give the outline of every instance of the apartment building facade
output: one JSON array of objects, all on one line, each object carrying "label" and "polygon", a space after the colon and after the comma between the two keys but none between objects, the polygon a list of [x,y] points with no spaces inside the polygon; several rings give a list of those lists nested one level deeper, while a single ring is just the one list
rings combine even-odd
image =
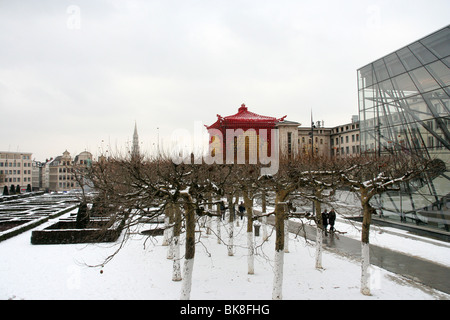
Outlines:
[{"label": "apartment building facade", "polygon": [[352,156],[356,155],[360,153],[360,136],[359,121],[353,117],[353,121],[350,123],[331,128],[330,137],[330,153],[331,157],[343,157]]},{"label": "apartment building facade", "polygon": [[[298,154],[301,156],[307,156],[311,154],[322,157],[342,157],[355,156],[360,153],[360,141],[359,122],[356,116],[352,117],[352,122],[334,127],[325,127],[323,123],[319,121],[308,127],[298,127]],[[283,135],[282,131],[280,131],[280,143],[283,143],[282,137]]]},{"label": "apartment building facade", "polygon": [[17,185],[21,191],[26,191],[28,185],[32,185],[32,153],[0,151],[0,187],[3,192],[4,185],[10,188],[13,184],[17,189]]},{"label": "apartment building facade", "polygon": [[48,180],[44,175],[42,178],[43,183],[42,184],[43,188],[52,191],[68,191],[81,188],[80,187],[75,174],[76,173],[75,169],[90,166],[92,162],[92,153],[85,151],[83,152],[73,158],[67,150],[61,155],[44,165],[49,169],[44,168],[42,171],[46,175],[48,171]]}]

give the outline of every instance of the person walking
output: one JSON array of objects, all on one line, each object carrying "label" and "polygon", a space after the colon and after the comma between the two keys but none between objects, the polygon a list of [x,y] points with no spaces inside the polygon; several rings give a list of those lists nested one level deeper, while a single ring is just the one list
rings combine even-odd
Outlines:
[{"label": "person walking", "polygon": [[239,212],[240,220],[243,220],[243,216],[245,211],[245,207],[243,203],[244,202],[241,202],[238,207]]},{"label": "person walking", "polygon": [[220,210],[222,218],[222,220],[225,220],[225,215],[226,211],[227,207],[226,209],[224,202],[222,200],[220,203]]},{"label": "person walking", "polygon": [[328,221],[330,225],[330,232],[334,232],[334,226],[336,218],[336,214],[334,210],[335,209],[331,209],[328,216]]},{"label": "person walking", "polygon": [[326,209],[325,209],[322,214],[322,221],[323,229],[325,233],[325,235],[327,235],[327,231],[329,215]]}]

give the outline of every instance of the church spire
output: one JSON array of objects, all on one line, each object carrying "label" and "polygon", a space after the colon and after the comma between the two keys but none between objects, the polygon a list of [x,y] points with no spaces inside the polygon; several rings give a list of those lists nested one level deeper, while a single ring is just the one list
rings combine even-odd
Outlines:
[{"label": "church spire", "polygon": [[133,138],[132,154],[133,158],[135,156],[139,156],[140,154],[139,145],[139,141],[137,129],[137,124],[135,120],[135,124]]}]

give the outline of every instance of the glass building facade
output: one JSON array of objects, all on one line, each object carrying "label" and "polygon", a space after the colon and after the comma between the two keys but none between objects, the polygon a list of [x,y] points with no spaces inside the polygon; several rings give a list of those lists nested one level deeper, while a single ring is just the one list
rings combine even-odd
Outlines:
[{"label": "glass building facade", "polygon": [[383,194],[374,205],[386,218],[449,231],[450,221],[450,106],[450,25],[365,66],[358,70],[358,82],[361,152],[391,153],[396,152],[414,153],[435,160],[440,166],[439,172],[434,172],[420,181],[415,181],[403,187],[401,191]]}]

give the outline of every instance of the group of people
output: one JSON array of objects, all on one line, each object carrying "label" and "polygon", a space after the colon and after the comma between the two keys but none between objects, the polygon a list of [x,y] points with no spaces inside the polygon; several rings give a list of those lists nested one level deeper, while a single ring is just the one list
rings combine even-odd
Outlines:
[{"label": "group of people", "polygon": [[322,220],[323,228],[325,232],[326,235],[327,233],[327,228],[329,224],[330,226],[330,232],[334,232],[335,231],[334,226],[336,218],[336,214],[333,208],[332,210],[331,208],[330,212],[327,212],[326,208],[323,213],[322,211]]},{"label": "group of people", "polygon": [[[330,230],[329,228],[330,233],[335,231],[334,224],[335,226],[336,214],[333,208],[328,213],[326,209],[322,212],[322,219],[323,229],[326,235],[327,233],[328,225],[330,225]],[[242,220],[244,215],[245,209],[243,202],[241,202],[238,207],[239,215],[241,220]],[[222,215],[222,219],[225,219],[225,211],[227,208],[224,203],[225,202],[221,201],[220,206],[220,210]]]},{"label": "group of people", "polygon": [[[243,220],[244,213],[245,211],[245,207],[243,203],[244,202],[241,202],[238,207],[239,215],[241,220]],[[220,209],[222,217],[222,220],[225,220],[225,215],[226,209],[228,209],[228,207],[226,207],[223,201],[221,201],[220,204]],[[233,211],[234,213],[234,210]]]}]

